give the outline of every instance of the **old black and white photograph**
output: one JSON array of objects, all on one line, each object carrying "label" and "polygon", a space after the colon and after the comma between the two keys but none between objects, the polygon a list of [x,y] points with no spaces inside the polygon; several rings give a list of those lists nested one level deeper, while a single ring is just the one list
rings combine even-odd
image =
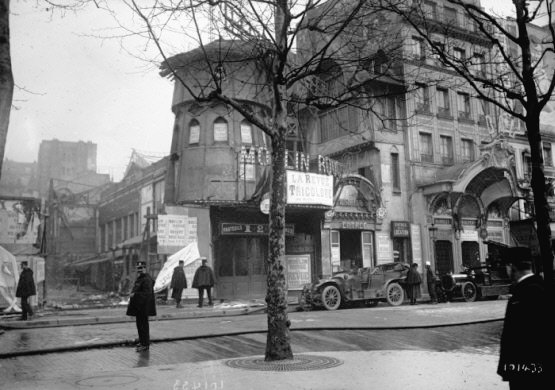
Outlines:
[{"label": "old black and white photograph", "polygon": [[0,389],[247,390],[253,389],[548,390],[555,385],[555,253],[555,0],[0,0]]}]

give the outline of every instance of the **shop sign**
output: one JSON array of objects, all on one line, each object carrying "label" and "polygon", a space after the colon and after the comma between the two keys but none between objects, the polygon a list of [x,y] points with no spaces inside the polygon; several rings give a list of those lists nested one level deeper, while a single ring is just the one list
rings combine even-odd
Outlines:
[{"label": "shop sign", "polygon": [[[265,235],[269,234],[269,224],[255,224],[233,223],[221,223],[221,235]],[[285,235],[293,236],[295,233],[293,224],[286,224],[285,229]]]},{"label": "shop sign", "polygon": [[478,232],[475,230],[465,230],[460,232],[460,241],[478,241]]},{"label": "shop sign", "polygon": [[323,205],[333,207],[333,177],[331,176],[293,171],[287,171],[287,204],[310,204]]},{"label": "shop sign", "polygon": [[487,239],[490,241],[498,242],[500,243],[504,243],[503,230],[494,230],[488,229],[487,231],[488,235]]},{"label": "shop sign", "polygon": [[288,290],[302,290],[303,286],[311,282],[310,261],[310,254],[305,254],[303,255],[286,255],[286,260],[287,270],[286,276],[287,286]]},{"label": "shop sign", "polygon": [[372,230],[374,226],[375,225],[366,222],[360,221],[341,221],[341,225],[339,228],[345,229],[366,230]]},{"label": "shop sign", "polygon": [[391,221],[391,236],[394,238],[409,238],[410,236],[410,223],[406,221]]}]

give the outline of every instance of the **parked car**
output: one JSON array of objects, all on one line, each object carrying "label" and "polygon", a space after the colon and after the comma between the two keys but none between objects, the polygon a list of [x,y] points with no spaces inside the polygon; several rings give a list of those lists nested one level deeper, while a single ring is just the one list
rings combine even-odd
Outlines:
[{"label": "parked car", "polygon": [[465,267],[462,273],[456,274],[449,274],[443,275],[440,279],[440,283],[441,289],[448,301],[457,298],[462,298],[468,302],[472,302],[478,299],[495,299],[502,295],[508,295],[511,281],[503,266],[495,267],[489,264],[477,267]]},{"label": "parked car", "polygon": [[393,306],[401,305],[404,300],[404,293],[403,284],[410,265],[398,262],[378,265],[379,266],[361,268],[350,271],[344,270],[334,273],[332,277],[322,279],[317,282],[305,285],[299,297],[299,304],[301,308],[307,309],[315,307],[323,307],[328,310],[335,310],[344,305],[355,302],[363,302],[371,306],[376,305],[380,302],[386,302]]}]

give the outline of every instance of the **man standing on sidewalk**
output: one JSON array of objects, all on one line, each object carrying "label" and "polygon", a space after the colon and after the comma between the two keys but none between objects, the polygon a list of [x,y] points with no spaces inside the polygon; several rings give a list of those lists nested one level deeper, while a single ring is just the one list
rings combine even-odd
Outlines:
[{"label": "man standing on sidewalk", "polygon": [[18,283],[16,291],[16,297],[22,298],[21,299],[22,315],[21,320],[27,320],[29,316],[33,316],[33,311],[31,306],[28,300],[30,296],[36,295],[36,289],[33,277],[33,272],[28,266],[28,261],[21,261],[22,271]]},{"label": "man standing on sidewalk", "polygon": [[206,257],[201,257],[202,263],[200,267],[198,267],[195,273],[192,285],[192,287],[198,289],[199,295],[198,307],[203,307],[203,302],[204,290],[206,290],[208,295],[209,305],[211,306],[213,305],[211,293],[211,289],[214,284],[214,275],[212,269],[207,265],[207,261]]},{"label": "man standing on sidewalk", "polygon": [[431,263],[428,261],[426,261],[426,279],[428,291],[430,298],[431,303],[433,304],[437,304],[438,300],[436,292],[436,277],[432,269],[431,268]]},{"label": "man standing on sidewalk", "polygon": [[543,279],[531,271],[531,256],[529,248],[515,247],[506,249],[507,272],[514,282],[510,289],[511,296],[507,304],[503,330],[500,343],[500,355],[497,373],[502,377],[503,381],[508,381],[511,390],[526,389],[551,389],[553,385],[547,375],[553,375],[553,367],[552,363],[548,365],[552,360],[553,348],[553,333],[551,314],[552,303],[547,297]]},{"label": "man standing on sidewalk", "polygon": [[184,271],[184,261],[179,259],[179,265],[175,267],[173,273],[170,285],[170,287],[172,290],[172,298],[175,300],[177,308],[182,308],[181,301],[183,290],[185,288],[187,288],[187,283]]},{"label": "man standing on sidewalk", "polygon": [[150,341],[148,316],[156,316],[155,297],[153,288],[154,286],[154,281],[150,275],[146,271],[146,263],[142,262],[137,262],[137,268],[138,276],[135,282],[131,293],[126,315],[136,317],[136,323],[139,339],[139,343],[136,349],[137,352],[145,351],[149,349]]}]

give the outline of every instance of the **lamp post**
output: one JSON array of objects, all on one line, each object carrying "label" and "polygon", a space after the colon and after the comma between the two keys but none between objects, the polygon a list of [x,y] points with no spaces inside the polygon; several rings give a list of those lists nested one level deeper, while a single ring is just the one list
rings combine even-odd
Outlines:
[{"label": "lamp post", "polygon": [[434,262],[434,269],[435,267],[435,246],[436,236],[438,228],[436,227],[435,226],[433,222],[432,223],[428,230],[429,230],[429,235],[432,242],[431,247],[432,247],[430,252],[432,256],[432,258]]}]

